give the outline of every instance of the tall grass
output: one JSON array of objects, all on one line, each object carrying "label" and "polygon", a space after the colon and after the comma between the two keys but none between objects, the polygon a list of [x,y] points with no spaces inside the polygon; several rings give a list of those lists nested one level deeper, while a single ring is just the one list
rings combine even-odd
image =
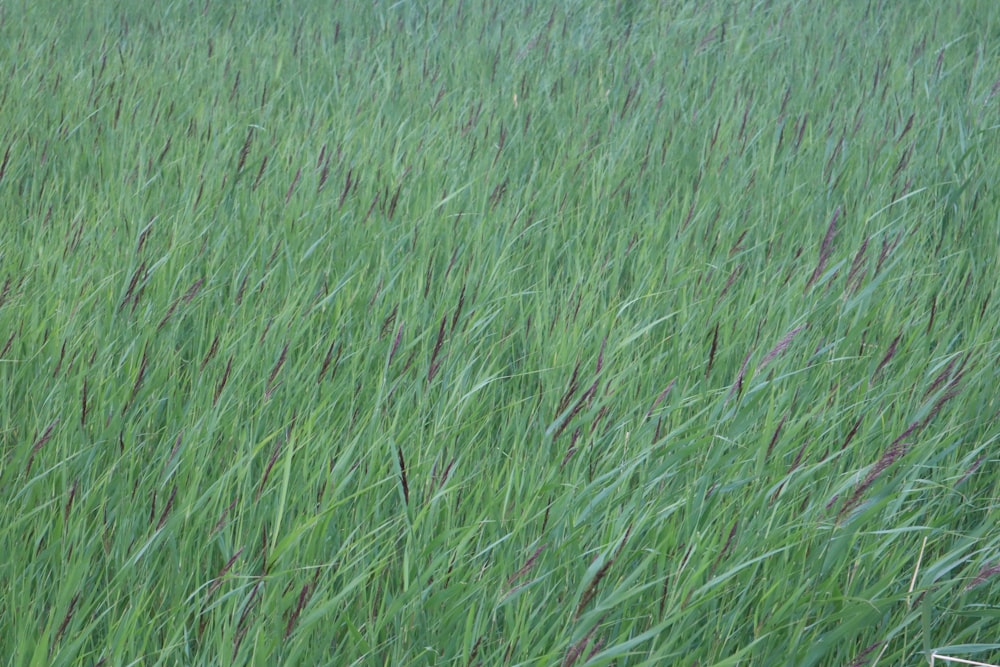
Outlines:
[{"label": "tall grass", "polygon": [[527,1],[318,3],[7,3],[0,12],[0,416],[0,652],[10,664],[774,665],[914,664],[936,653],[998,662],[998,342],[995,268],[1000,248],[1000,208],[991,186],[1000,180],[999,13],[993,3],[788,2],[536,3]]}]

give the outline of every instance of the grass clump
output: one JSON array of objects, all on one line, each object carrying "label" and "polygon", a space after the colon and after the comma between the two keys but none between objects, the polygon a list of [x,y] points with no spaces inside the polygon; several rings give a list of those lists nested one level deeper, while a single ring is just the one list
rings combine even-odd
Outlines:
[{"label": "grass clump", "polygon": [[2,467],[0,471],[0,651],[12,665],[224,664],[567,665],[905,664],[941,653],[997,663],[999,536],[997,525],[998,314],[994,269],[1000,249],[1000,207],[993,196],[1000,115],[995,5],[755,2],[663,3],[399,2],[333,9],[303,0],[233,9],[212,3],[16,3],[0,13],[0,211],[0,354]]}]

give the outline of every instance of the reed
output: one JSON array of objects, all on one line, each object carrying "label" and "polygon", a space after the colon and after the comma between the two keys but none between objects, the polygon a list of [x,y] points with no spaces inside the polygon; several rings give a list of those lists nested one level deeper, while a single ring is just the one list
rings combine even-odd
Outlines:
[{"label": "reed", "polygon": [[655,3],[424,2],[113,3],[40,0],[0,8],[0,627],[0,653],[10,665],[694,665],[898,665],[948,657],[997,664],[997,358],[1000,161],[997,3],[718,1]]}]

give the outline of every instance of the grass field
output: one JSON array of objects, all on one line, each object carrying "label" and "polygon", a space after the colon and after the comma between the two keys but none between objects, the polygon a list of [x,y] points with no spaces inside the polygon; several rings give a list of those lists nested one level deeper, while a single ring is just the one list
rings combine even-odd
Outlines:
[{"label": "grass field", "polygon": [[927,665],[933,651],[982,662],[1000,662],[1000,293],[1000,8],[993,2],[743,0],[640,2],[469,0],[370,2],[7,2],[0,4],[0,648],[4,665]]}]

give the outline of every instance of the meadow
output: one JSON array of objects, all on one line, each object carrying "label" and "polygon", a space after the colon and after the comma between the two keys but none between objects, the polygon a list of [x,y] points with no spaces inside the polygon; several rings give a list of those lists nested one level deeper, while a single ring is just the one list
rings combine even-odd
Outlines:
[{"label": "meadow", "polygon": [[509,0],[287,1],[10,2],[0,4],[0,658],[5,665],[619,665],[920,665],[936,654],[1000,663],[1000,316],[997,273],[1000,234],[1000,8],[992,1],[669,0],[655,3]]}]

